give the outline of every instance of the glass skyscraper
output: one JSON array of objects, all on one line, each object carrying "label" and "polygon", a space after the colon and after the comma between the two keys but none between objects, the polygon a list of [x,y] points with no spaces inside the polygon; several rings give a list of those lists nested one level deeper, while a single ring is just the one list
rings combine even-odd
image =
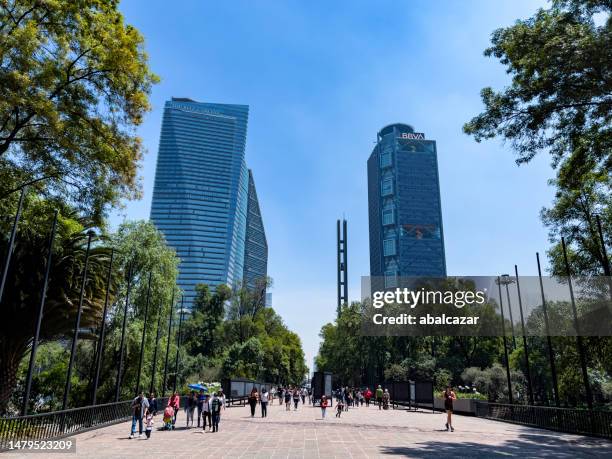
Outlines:
[{"label": "glass skyscraper", "polygon": [[436,144],[434,140],[426,140],[424,134],[415,132],[412,126],[398,123],[384,127],[377,135],[377,142],[368,160],[368,186],[370,257],[370,275],[384,280],[384,288],[396,287],[398,277],[424,276],[431,277],[446,277],[446,269],[437,158]]},{"label": "glass skyscraper", "polygon": [[253,289],[265,286],[260,282],[265,281],[267,274],[267,267],[268,247],[257,195],[254,181],[252,171],[249,169],[248,197],[245,251],[244,269],[242,278],[248,288]]},{"label": "glass skyscraper", "polygon": [[[169,245],[175,249],[180,260],[178,284],[185,294],[185,307],[190,307],[194,297],[196,284],[205,283],[213,287],[220,284],[233,284],[242,280],[245,273],[253,271],[248,264],[247,222],[251,199],[255,201],[259,220],[256,225],[266,241],[253,183],[253,196],[249,196],[250,182],[253,182],[245,161],[245,149],[249,106],[245,105],[202,103],[184,98],[173,98],[165,103],[151,210],[151,220],[164,235]],[[254,270],[265,276],[266,262],[262,270],[261,263]],[[259,255],[267,261],[267,244],[264,255]]]}]

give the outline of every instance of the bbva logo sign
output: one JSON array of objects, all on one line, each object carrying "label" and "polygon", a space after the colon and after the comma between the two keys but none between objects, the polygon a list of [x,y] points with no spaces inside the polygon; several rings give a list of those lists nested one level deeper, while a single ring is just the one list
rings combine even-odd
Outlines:
[{"label": "bbva logo sign", "polygon": [[425,138],[424,133],[401,133],[401,137],[399,137],[403,139],[418,140],[424,140]]}]

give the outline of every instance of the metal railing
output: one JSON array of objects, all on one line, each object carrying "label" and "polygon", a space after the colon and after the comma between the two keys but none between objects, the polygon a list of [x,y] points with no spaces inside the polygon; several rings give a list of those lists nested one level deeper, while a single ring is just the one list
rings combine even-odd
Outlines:
[{"label": "metal railing", "polygon": [[[0,451],[8,448],[9,442],[21,440],[48,440],[61,438],[103,427],[128,420],[132,414],[131,406],[132,400],[98,405],[24,416],[0,418]],[[168,401],[167,397],[157,398],[158,411],[163,411]],[[184,406],[184,400],[182,396],[181,404]]]},{"label": "metal railing", "polygon": [[476,416],[489,419],[502,421],[541,428],[569,433],[597,436],[607,438],[612,438],[612,412],[608,411],[537,406],[502,404],[476,401]]}]

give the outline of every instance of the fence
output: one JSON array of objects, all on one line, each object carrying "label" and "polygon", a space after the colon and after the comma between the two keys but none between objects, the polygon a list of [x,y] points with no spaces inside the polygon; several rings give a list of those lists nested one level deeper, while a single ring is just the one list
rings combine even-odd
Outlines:
[{"label": "fence", "polygon": [[492,403],[476,401],[476,416],[486,418],[563,432],[597,436],[612,439],[612,412],[594,410],[547,407],[524,405],[515,405]]},{"label": "fence", "polygon": [[[131,413],[131,400],[98,405],[53,412],[14,417],[0,418],[0,450],[8,449],[10,441],[25,440],[50,440],[65,437],[114,424],[130,419]],[[157,398],[157,404],[162,409],[166,406],[168,398]]]}]

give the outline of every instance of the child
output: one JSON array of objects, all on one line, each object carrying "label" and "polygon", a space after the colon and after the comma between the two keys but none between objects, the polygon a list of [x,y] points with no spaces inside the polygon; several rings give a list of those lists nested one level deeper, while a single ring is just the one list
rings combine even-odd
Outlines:
[{"label": "child", "polygon": [[153,427],[154,422],[152,413],[148,413],[146,416],[146,427],[145,432],[147,440],[148,439],[150,438]]},{"label": "child", "polygon": [[174,410],[172,406],[167,406],[164,411],[163,418],[164,426],[166,430],[172,430],[173,428],[173,422]]},{"label": "child", "polygon": [[328,402],[325,395],[323,395],[321,399],[320,405],[322,414],[322,419],[325,419],[326,409],[328,405]]},{"label": "child", "polygon": [[343,410],[344,406],[343,401],[341,400],[339,400],[337,404],[336,411],[336,417],[341,417],[341,414]]}]

